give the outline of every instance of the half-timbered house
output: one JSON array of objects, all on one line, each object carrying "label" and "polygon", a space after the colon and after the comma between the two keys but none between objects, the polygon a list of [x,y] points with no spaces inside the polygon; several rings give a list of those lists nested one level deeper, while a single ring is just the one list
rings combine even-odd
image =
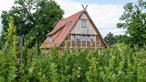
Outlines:
[{"label": "half-timbered house", "polygon": [[104,48],[108,47],[107,46],[105,42],[102,37],[102,36],[97,28],[90,17],[87,11],[85,10],[86,9],[82,10],[64,19],[60,20],[53,30],[49,33],[45,36],[47,36],[45,41],[44,42],[41,46],[40,48],[41,48],[46,51],[51,48],[55,45],[60,48],[60,49],[62,53],[66,45],[68,45],[68,48],[71,50],[75,49],[73,48],[78,48],[83,47],[88,48],[92,50],[96,47]]}]

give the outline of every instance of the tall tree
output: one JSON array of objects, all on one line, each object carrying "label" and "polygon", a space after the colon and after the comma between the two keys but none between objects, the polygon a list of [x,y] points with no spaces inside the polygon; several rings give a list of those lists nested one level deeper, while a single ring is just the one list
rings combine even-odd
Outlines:
[{"label": "tall tree", "polygon": [[128,39],[129,41],[127,42],[131,45],[137,44],[139,46],[143,46],[143,44],[146,44],[146,2],[142,0],[138,0],[138,3],[129,3],[124,6],[124,10],[125,10],[121,17],[120,16],[120,20],[122,20],[122,23],[118,23],[117,26],[117,27],[125,29],[127,29],[127,31],[126,32],[129,38]]},{"label": "tall tree", "polygon": [[3,28],[2,32],[2,36],[1,37],[4,42],[6,40],[2,37],[4,37],[4,33],[7,32],[9,16],[13,16],[14,18],[15,23],[16,27],[16,34],[19,36],[24,36],[26,39],[31,37],[32,35],[34,38],[33,43],[31,44],[37,43],[35,42],[42,43],[42,40],[43,42],[45,38],[44,36],[51,30],[52,30],[56,23],[61,19],[63,15],[63,11],[60,7],[55,1],[51,0],[47,1],[49,0],[15,0],[15,3],[13,7],[8,12],[4,11],[3,12],[1,16],[2,20]]},{"label": "tall tree", "polygon": [[109,46],[110,46],[117,43],[117,42],[120,43],[124,43],[122,42],[127,43],[127,40],[128,36],[124,35],[115,35],[110,32],[104,37],[104,39]]},{"label": "tall tree", "polygon": [[104,39],[109,46],[116,43],[117,41],[116,35],[115,37],[110,31],[105,37]]}]

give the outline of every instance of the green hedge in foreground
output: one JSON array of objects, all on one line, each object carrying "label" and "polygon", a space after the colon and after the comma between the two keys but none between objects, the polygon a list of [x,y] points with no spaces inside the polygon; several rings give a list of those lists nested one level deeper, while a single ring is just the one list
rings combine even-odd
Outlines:
[{"label": "green hedge in foreground", "polygon": [[92,52],[88,51],[89,50],[85,48],[81,48],[80,51],[76,50],[73,52],[68,52],[68,49],[66,49],[64,54],[60,55],[58,47],[53,47],[47,54],[39,51],[39,50],[36,46],[30,49],[29,49],[25,46],[29,45],[29,41],[27,44],[27,40],[24,44],[23,51],[23,60],[21,65],[18,61],[17,56],[19,52],[17,45],[18,43],[16,39],[15,32],[15,27],[13,24],[12,17],[10,21],[10,26],[8,30],[8,33],[6,33],[7,37],[6,38],[7,40],[5,44],[0,52],[0,81],[3,82],[119,82],[146,82],[146,48],[142,48],[140,49],[136,47],[132,48],[126,45],[122,44],[117,44],[113,46],[103,50],[99,53],[99,49],[98,48],[96,49]]},{"label": "green hedge in foreground", "polygon": [[135,50],[137,49],[132,49],[122,44],[118,44],[110,48],[108,48],[104,50],[100,53],[98,53],[98,49],[96,49],[92,52],[91,52],[84,48],[79,51],[69,52],[67,52],[62,55],[60,55],[59,51],[56,46],[50,50],[48,54],[44,53],[38,53],[35,47],[31,49],[26,49],[23,51],[28,51],[22,56],[26,56],[24,60],[23,58],[23,63],[19,65],[16,61],[15,53],[10,50],[3,52],[3,50],[0,51],[0,71],[1,69],[0,76],[0,80],[5,82],[6,81],[10,82],[11,81],[20,81],[24,82],[28,81],[35,82],[118,82],[116,81],[125,82],[145,82],[146,80],[146,61],[145,57],[146,51],[143,49],[136,51]]}]

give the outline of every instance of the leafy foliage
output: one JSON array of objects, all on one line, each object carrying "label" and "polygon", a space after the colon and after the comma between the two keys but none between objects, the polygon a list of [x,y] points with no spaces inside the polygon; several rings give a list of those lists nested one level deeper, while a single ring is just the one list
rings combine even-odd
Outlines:
[{"label": "leafy foliage", "polygon": [[104,38],[104,39],[109,46],[114,44],[118,42],[120,39],[119,40],[118,36],[114,36],[110,31]]},{"label": "leafy foliage", "polygon": [[7,32],[9,16],[13,16],[14,18],[15,23],[16,27],[16,34],[19,36],[24,36],[24,38],[29,40],[29,38],[33,36],[34,38],[30,46],[34,46],[35,43],[39,43],[38,44],[43,42],[47,33],[53,29],[57,22],[61,19],[63,14],[63,10],[60,9],[60,7],[55,1],[51,0],[47,1],[49,0],[15,0],[15,5],[7,12],[8,11],[3,11],[1,16],[2,20],[3,28],[1,37],[1,41],[4,42],[5,42],[4,35],[5,32]]},{"label": "leafy foliage", "polygon": [[68,51],[68,49],[65,49],[64,54],[60,54],[59,48],[55,47],[51,48],[48,53],[40,52],[38,50],[36,45],[32,48],[27,49],[29,48],[25,47],[32,41],[32,39],[29,41],[25,41],[25,43],[23,49],[23,59],[22,64],[18,64],[16,55],[18,55],[18,51],[16,43],[17,43],[15,32],[15,27],[13,23],[10,23],[10,27],[6,36],[7,36],[7,40],[4,46],[0,52],[0,78],[1,82],[6,82],[4,81],[12,82],[10,81],[25,82],[30,82],[28,81],[35,82],[118,82],[116,81],[125,82],[127,81],[132,82],[145,82],[146,80],[146,59],[145,61],[146,55],[146,47],[142,49],[137,48],[139,47],[130,48],[130,47],[123,44],[118,44],[103,50],[102,50],[98,49],[98,48],[91,52],[89,49],[84,48],[80,48],[80,50]]},{"label": "leafy foliage", "polygon": [[128,45],[129,43],[132,47],[135,43],[136,44],[140,47],[142,47],[144,43],[145,45],[146,43],[146,30],[145,32],[146,28],[146,11],[145,13],[146,9],[146,2],[142,0],[138,0],[138,3],[137,4],[129,3],[124,6],[124,10],[125,10],[123,14],[120,18],[120,20],[124,21],[122,23],[118,23],[117,26],[120,28],[127,29],[127,32],[126,32],[128,36],[127,39],[128,37],[127,41],[128,39]]},{"label": "leafy foliage", "polygon": [[104,39],[109,46],[111,46],[117,43],[123,43],[128,44],[129,42],[130,37],[126,35],[115,35],[110,32],[104,37]]},{"label": "leafy foliage", "polygon": [[7,82],[5,81],[9,82],[14,81],[17,75],[16,73],[17,69],[16,67],[17,65],[17,58],[18,52],[17,43],[17,39],[15,34],[16,34],[15,28],[16,28],[14,24],[13,17],[10,17],[9,23],[9,27],[7,31],[9,32],[5,33],[6,35],[6,41],[3,48],[2,49],[1,51],[0,49],[0,71],[1,69],[0,74],[0,80],[3,82]]},{"label": "leafy foliage", "polygon": [[23,47],[23,60],[21,64],[17,62],[17,56],[19,52],[17,46],[16,31],[13,19],[13,17],[10,17],[8,32],[4,34],[6,34],[6,41],[4,46],[0,52],[0,81],[3,82],[118,82],[116,81],[125,82],[145,82],[146,80],[146,46],[140,49],[136,46],[133,48],[123,44],[117,44],[110,47],[106,49],[100,50],[102,49],[98,48],[92,51],[88,51],[91,49],[84,48],[80,48],[80,50],[69,51],[68,49],[65,49],[64,54],[60,54],[59,47],[58,49],[55,45],[53,48],[49,49],[49,53],[39,52],[38,49],[37,45],[31,48],[27,48],[27,47],[31,42],[34,38],[30,38],[30,40],[26,40]]}]

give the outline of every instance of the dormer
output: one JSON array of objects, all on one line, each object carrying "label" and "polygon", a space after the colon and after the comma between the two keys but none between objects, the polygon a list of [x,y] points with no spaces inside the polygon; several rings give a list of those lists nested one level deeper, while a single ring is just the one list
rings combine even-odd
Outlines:
[{"label": "dormer", "polygon": [[49,36],[48,39],[48,43],[52,43],[54,40],[55,39],[51,36]]}]

